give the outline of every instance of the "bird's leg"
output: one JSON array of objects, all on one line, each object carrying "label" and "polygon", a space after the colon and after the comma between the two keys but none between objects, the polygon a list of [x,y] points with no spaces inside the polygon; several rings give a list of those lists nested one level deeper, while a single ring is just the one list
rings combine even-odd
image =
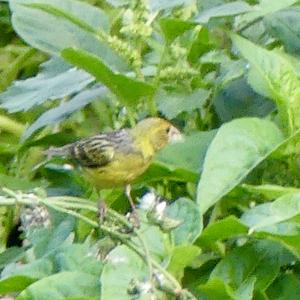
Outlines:
[{"label": "bird's leg", "polygon": [[138,227],[140,226],[140,222],[135,205],[132,198],[131,193],[131,186],[129,183],[125,188],[125,193],[130,203],[130,205],[132,209],[132,214],[134,226]]}]

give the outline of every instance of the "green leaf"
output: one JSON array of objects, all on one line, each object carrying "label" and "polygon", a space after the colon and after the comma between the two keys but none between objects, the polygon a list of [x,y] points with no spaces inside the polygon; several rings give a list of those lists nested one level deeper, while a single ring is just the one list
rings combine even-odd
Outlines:
[{"label": "green leaf", "polygon": [[249,26],[249,24],[251,24],[256,20],[257,20],[262,17],[275,12],[279,11],[296,3],[300,1],[298,0],[282,0],[278,1],[270,0],[263,0],[258,4],[253,7],[253,11],[246,13],[240,17],[237,23],[238,30],[239,30],[245,26]]},{"label": "green leaf", "polygon": [[260,47],[243,38],[236,35],[232,35],[232,39],[234,44],[245,58],[250,62],[251,68],[248,76],[248,80],[253,89],[259,93],[272,99],[276,103],[282,123],[282,127],[286,130],[289,135],[295,132],[300,126],[300,81],[292,65],[285,56],[274,50],[270,51]]},{"label": "green leaf", "polygon": [[283,274],[268,288],[267,292],[267,296],[271,299],[279,299],[298,300],[300,297],[300,281],[298,277],[293,274]]},{"label": "green leaf", "polygon": [[279,129],[270,121],[253,118],[245,118],[241,119],[237,119],[223,125],[219,130],[209,147],[205,159],[202,174],[198,185],[197,196],[197,200],[202,214],[210,207],[217,202],[237,185],[261,162],[283,141],[283,136]]},{"label": "green leaf", "polygon": [[[25,180],[27,179],[22,179],[0,173],[0,178],[1,186],[4,187],[8,188],[12,190],[20,190],[27,191],[31,190],[37,186],[37,182],[32,182]],[[1,206],[1,202],[0,200],[0,204]]]},{"label": "green leaf", "polygon": [[300,23],[299,19],[300,17],[300,6],[296,7],[293,7],[289,9],[281,10],[275,13],[267,15],[264,19],[264,23],[271,34],[282,42],[287,50],[295,54],[300,53],[300,35],[299,37]]},{"label": "green leaf", "polygon": [[[97,55],[108,65],[114,70],[123,71],[128,70],[128,65],[104,42],[97,37],[97,31],[109,32],[109,21],[108,17],[102,10],[81,1],[71,0],[60,1],[58,0],[10,0],[10,6],[12,13],[12,20],[15,31],[28,43],[32,46],[41,50],[58,56],[63,49],[73,47],[80,47]],[[52,24],[50,31],[49,24]]]},{"label": "green leaf", "polygon": [[43,70],[36,76],[25,80],[15,81],[13,85],[5,92],[0,95],[1,106],[11,112],[26,111],[36,106],[41,104],[47,100],[54,100],[68,96],[80,91],[94,80],[90,75],[83,71],[72,68],[59,59],[52,59],[41,65]]},{"label": "green leaf", "polygon": [[80,49],[66,49],[62,51],[62,57],[66,59],[67,61],[88,72],[94,76],[100,82],[107,86],[112,92],[116,94],[123,103],[124,104],[129,106],[133,106],[140,102],[141,98],[146,97],[152,96],[154,92],[154,88],[150,85],[140,81],[128,77],[124,75],[114,73],[111,69],[106,66],[99,58],[91,53],[85,51]]},{"label": "green leaf", "polygon": [[89,245],[85,244],[73,244],[69,245],[66,245],[60,248],[54,259],[57,269],[61,271],[79,271],[93,275],[99,278],[102,270],[102,262],[96,258],[98,253],[98,249],[89,247]]},{"label": "green leaf", "polygon": [[168,145],[156,156],[157,161],[165,164],[171,169],[185,169],[198,174],[202,169],[205,156],[207,150],[217,131],[213,130],[206,132],[198,132],[193,134],[189,136],[184,137],[184,141]]},{"label": "green leaf", "polygon": [[3,269],[2,276],[4,277],[25,276],[29,277],[32,279],[38,279],[43,278],[52,274],[54,270],[54,268],[51,259],[42,258],[41,259],[37,259],[27,264],[20,264],[16,263],[9,265],[8,264],[4,270]]},{"label": "green leaf", "polygon": [[234,237],[238,237],[240,235],[244,235],[248,233],[248,227],[243,224],[234,216],[230,216],[226,218],[209,225],[209,226],[204,229],[202,233],[195,243],[201,247],[212,247],[213,244],[218,241]]},{"label": "green leaf", "polygon": [[98,299],[100,292],[100,287],[99,278],[86,273],[80,272],[62,272],[45,278],[34,283],[28,287],[22,292],[18,296],[15,300],[43,300],[54,299],[61,300],[67,297],[94,297]]},{"label": "green leaf", "polygon": [[196,23],[184,21],[180,19],[166,18],[161,18],[159,22],[160,25],[166,40],[170,43],[177,37],[184,33],[184,32],[193,28],[197,25]]},{"label": "green leaf", "polygon": [[206,297],[210,300],[236,300],[234,292],[232,288],[221,280],[217,278],[215,278],[210,280],[205,284],[201,285],[197,287],[197,290],[199,290],[203,298]]},{"label": "green leaf", "polygon": [[202,219],[199,210],[197,206],[194,202],[189,199],[185,198],[180,198],[174,202],[169,206],[168,206],[166,210],[167,216],[171,218],[182,222],[182,224],[172,231],[174,239],[174,244],[177,245],[192,244],[198,237],[202,230]]},{"label": "green leaf", "polygon": [[132,298],[127,292],[128,289],[132,280],[143,281],[148,274],[147,266],[141,258],[134,252],[125,246],[119,246],[110,252],[106,260],[101,277],[101,300],[112,300],[110,299],[118,300],[131,300]]},{"label": "green leaf", "polygon": [[177,93],[173,92],[161,91],[155,96],[157,104],[158,102],[158,107],[159,111],[169,119],[173,119],[181,113],[184,112],[191,112],[195,110],[203,111],[206,101],[210,95],[210,91],[203,89],[198,89],[191,93]]},{"label": "green leaf", "polygon": [[24,249],[16,247],[13,247],[6,249],[4,252],[0,253],[0,269],[1,269],[7,265],[16,261],[23,257],[25,254],[25,253]]},{"label": "green leaf", "polygon": [[251,232],[256,231],[262,231],[274,233],[275,225],[285,221],[289,220],[298,215],[300,215],[300,193],[295,193],[293,194],[288,194],[281,197],[270,203],[264,203],[257,206],[245,212],[241,218],[242,222],[249,227]]},{"label": "green leaf", "polygon": [[191,3],[190,2],[190,0],[180,0],[166,1],[154,0],[150,0],[149,3],[150,8],[152,11],[156,11],[170,9],[179,6],[180,6]]},{"label": "green leaf", "polygon": [[227,122],[237,118],[246,117],[265,117],[276,108],[273,102],[259,95],[250,87],[245,78],[241,78],[231,82],[223,87],[217,94],[213,101],[214,107],[219,117],[222,122]]},{"label": "green leaf", "polygon": [[196,21],[200,23],[208,23],[211,18],[220,17],[224,17],[233,16],[245,13],[253,10],[253,7],[252,7],[245,2],[243,1],[235,1],[227,3],[221,5],[217,5],[214,7],[203,11],[196,17]]},{"label": "green leaf", "polygon": [[277,185],[267,184],[257,186],[245,184],[244,184],[240,187],[250,193],[252,193],[262,195],[266,198],[270,200],[272,200],[281,196],[288,194],[296,193],[300,193],[300,189],[292,187],[285,187]]},{"label": "green leaf", "polygon": [[28,238],[33,244],[36,257],[41,257],[50,253],[60,247],[65,243],[69,243],[71,240],[68,241],[68,238],[74,228],[74,219],[69,217],[64,219],[60,224],[52,228],[43,228],[34,230],[28,237]]},{"label": "green leaf", "polygon": [[165,179],[166,180],[182,182],[189,182],[196,183],[198,179],[198,174],[194,172],[187,171],[186,169],[170,167],[166,164],[159,161],[155,161],[157,162],[152,163],[145,173],[139,177],[136,181],[136,183],[146,183],[157,182]]},{"label": "green leaf", "polygon": [[261,241],[255,244],[247,244],[241,247],[234,248],[228,255],[219,262],[210,275],[210,280],[215,279],[220,279],[231,286],[235,291],[243,285],[245,281],[249,281],[254,280],[251,278],[256,278],[255,285],[255,289],[263,291],[272,283],[279,273],[281,266],[287,263],[284,256],[284,249],[278,244],[268,241]]},{"label": "green leaf", "polygon": [[11,277],[0,280],[0,295],[4,295],[9,293],[22,291],[23,290],[28,286],[35,282],[38,279],[27,276],[17,275],[15,276],[11,276]]},{"label": "green leaf", "polygon": [[44,113],[35,121],[27,128],[22,137],[22,141],[28,138],[34,133],[41,128],[48,125],[58,124],[69,116],[74,112],[79,110],[96,99],[96,98],[103,97],[106,93],[106,89],[103,87],[99,87],[95,88],[82,91],[68,101],[62,103],[56,107],[48,110]]},{"label": "green leaf", "polygon": [[201,250],[199,247],[192,245],[181,245],[183,246],[178,246],[174,248],[172,252],[170,261],[168,265],[167,271],[174,275],[178,280],[181,280],[184,274],[184,269],[192,263],[201,252]]}]

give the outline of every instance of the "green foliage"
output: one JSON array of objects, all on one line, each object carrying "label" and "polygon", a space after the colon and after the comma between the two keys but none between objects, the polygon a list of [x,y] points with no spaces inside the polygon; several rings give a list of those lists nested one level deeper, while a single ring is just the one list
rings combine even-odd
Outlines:
[{"label": "green foliage", "polygon": [[[299,0],[251,0],[235,1],[217,0],[135,1],[122,0],[90,1],[68,0],[9,0],[0,2],[0,295],[22,300],[59,299],[71,300],[88,299],[216,299],[246,300],[257,299],[299,299],[300,219],[300,110],[299,17],[300,11]],[[132,216],[125,215],[129,207],[122,189],[96,191],[81,175],[81,171],[74,162],[63,159],[47,159],[42,151],[52,146],[62,145],[86,136],[132,126],[138,121],[150,116],[165,117],[183,132],[184,140],[180,143],[170,144],[157,154],[149,169],[132,185],[132,197],[139,202],[137,212],[141,225],[136,229]]]}]

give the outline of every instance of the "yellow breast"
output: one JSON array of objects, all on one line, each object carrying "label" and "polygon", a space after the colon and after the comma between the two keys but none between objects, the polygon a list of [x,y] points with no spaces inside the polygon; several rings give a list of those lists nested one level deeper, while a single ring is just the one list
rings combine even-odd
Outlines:
[{"label": "yellow breast", "polygon": [[127,155],[119,155],[113,159],[113,161],[103,167],[95,168],[84,168],[84,171],[92,183],[97,187],[102,189],[118,187],[124,186],[132,182],[139,176],[146,171],[149,166],[151,161],[151,156],[146,159],[140,155],[132,154]]}]

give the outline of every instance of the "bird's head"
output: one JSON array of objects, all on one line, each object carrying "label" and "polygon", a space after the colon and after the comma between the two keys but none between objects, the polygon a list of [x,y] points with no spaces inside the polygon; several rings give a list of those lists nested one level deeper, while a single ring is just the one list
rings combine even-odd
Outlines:
[{"label": "bird's head", "polygon": [[182,140],[182,135],[179,130],[175,127],[169,122],[163,119],[159,118],[146,118],[138,123],[133,129],[135,136],[139,137],[143,140],[149,141],[155,151],[159,150],[169,143]]}]

